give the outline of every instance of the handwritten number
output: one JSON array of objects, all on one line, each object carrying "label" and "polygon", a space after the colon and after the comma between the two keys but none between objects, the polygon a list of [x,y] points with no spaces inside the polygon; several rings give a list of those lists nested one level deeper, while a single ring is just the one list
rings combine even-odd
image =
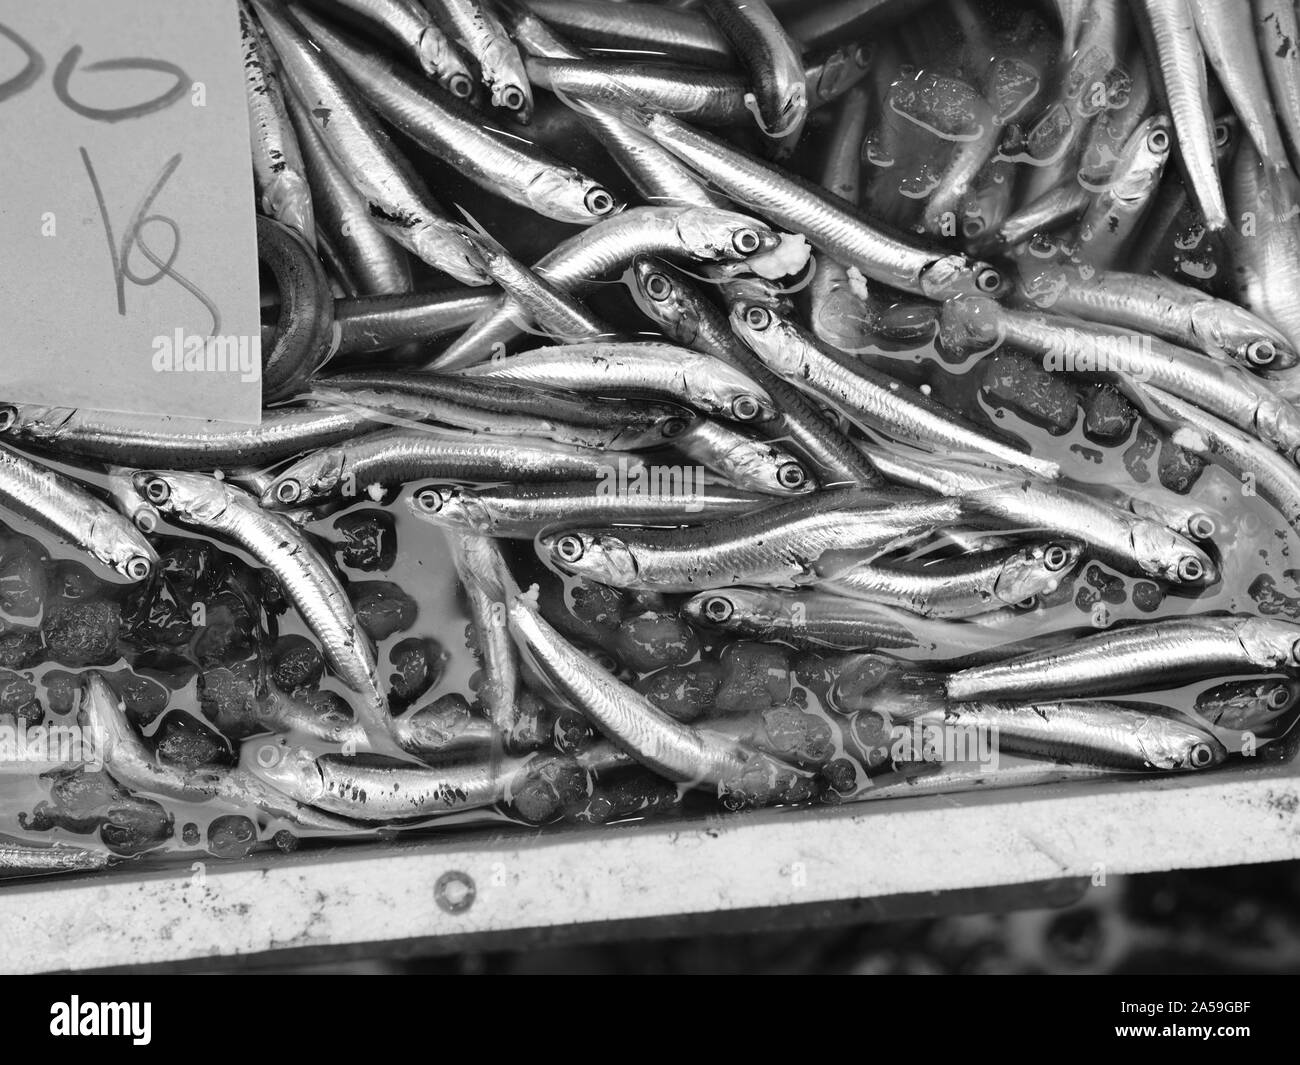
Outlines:
[{"label": "handwritten number", "polygon": [[182,68],[169,62],[146,58],[126,58],[100,61],[81,68],[88,72],[119,70],[151,70],[172,75],[177,81],[167,92],[151,100],[121,108],[102,109],[88,106],[75,99],[70,93],[69,82],[72,74],[76,69],[83,50],[81,45],[71,47],[58,65],[53,76],[53,87],[58,98],[70,109],[87,118],[110,123],[138,117],[166,109],[186,94],[191,80]]},{"label": "handwritten number", "polygon": [[16,95],[27,89],[38,80],[45,68],[45,62],[39,53],[23,38],[19,34],[3,24],[0,24],[0,35],[8,39],[23,51],[28,60],[24,69],[12,78],[0,84],[0,101]]}]

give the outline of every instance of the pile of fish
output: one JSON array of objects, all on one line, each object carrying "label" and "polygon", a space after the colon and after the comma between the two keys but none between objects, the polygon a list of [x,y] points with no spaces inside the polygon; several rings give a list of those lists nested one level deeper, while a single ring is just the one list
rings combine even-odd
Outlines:
[{"label": "pile of fish", "polygon": [[0,407],[0,714],[25,727],[78,726],[95,741],[87,757],[0,778],[0,869],[90,869],[148,851],[218,853],[483,820],[607,822],[675,811],[867,800],[920,792],[1208,768],[1285,749],[1300,673],[1300,470],[1300,55],[1291,0],[1022,0],[298,0],[251,0],[240,7],[265,299],[262,425],[250,428],[11,404]]}]

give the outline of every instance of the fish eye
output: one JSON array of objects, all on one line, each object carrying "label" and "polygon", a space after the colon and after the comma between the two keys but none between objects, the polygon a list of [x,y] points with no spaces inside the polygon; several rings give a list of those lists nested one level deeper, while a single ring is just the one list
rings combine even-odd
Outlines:
[{"label": "fish eye", "polygon": [[870,64],[871,56],[871,50],[864,44],[859,44],[854,48],[853,55],[853,59],[860,66],[865,67]]},{"label": "fish eye", "polygon": [[964,236],[971,239],[978,237],[985,231],[986,226],[983,218],[968,218],[963,221],[962,230]]},{"label": "fish eye", "polygon": [[984,265],[976,272],[975,283],[978,290],[987,293],[992,293],[997,291],[1001,288],[1003,281],[1000,271],[989,265]]},{"label": "fish eye", "polygon": [[726,621],[733,615],[734,607],[730,600],[721,596],[712,596],[701,607],[704,617],[713,622],[721,623]]},{"label": "fish eye", "polygon": [[141,531],[147,534],[153,533],[157,529],[159,522],[157,512],[150,508],[142,508],[136,512],[133,518],[134,525]]},{"label": "fish eye", "polygon": [[797,489],[803,487],[807,482],[807,476],[802,466],[795,462],[789,462],[781,466],[777,472],[777,481],[783,487],[789,489]]},{"label": "fish eye", "polygon": [[1204,768],[1212,764],[1214,760],[1214,755],[1212,750],[1206,743],[1196,743],[1192,749],[1189,757],[1190,763],[1193,768]]},{"label": "fish eye", "polygon": [[1054,543],[1049,545],[1044,552],[1044,566],[1050,572],[1056,572],[1066,567],[1070,560],[1071,551],[1063,545]]},{"label": "fish eye", "polygon": [[1250,364],[1256,366],[1267,366],[1275,360],[1277,352],[1274,344],[1266,340],[1257,340],[1248,345],[1245,352],[1245,357]]},{"label": "fish eye", "polygon": [[284,504],[290,504],[296,502],[302,494],[302,487],[298,481],[288,477],[277,484],[274,495],[277,501]]},{"label": "fish eye", "polygon": [[171,489],[167,482],[160,478],[152,478],[146,483],[145,490],[146,499],[158,505],[165,504],[171,496]]},{"label": "fish eye", "polygon": [[741,395],[734,399],[731,406],[733,415],[737,420],[746,421],[756,418],[760,412],[761,406],[759,402],[755,397],[748,395]]},{"label": "fish eye", "polygon": [[618,669],[618,662],[613,655],[603,650],[596,649],[589,652],[591,660],[602,669],[610,673],[616,673]]},{"label": "fish eye", "polygon": [[646,278],[644,287],[648,296],[655,301],[662,301],[668,298],[672,292],[672,285],[668,278],[662,273],[652,273]]},{"label": "fish eye", "polygon": [[5,432],[12,428],[17,421],[17,412],[15,408],[8,406],[0,407],[0,432]]},{"label": "fish eye", "polygon": [[128,577],[136,581],[142,581],[148,577],[152,570],[152,562],[144,556],[133,556],[126,562],[125,572]]},{"label": "fish eye", "polygon": [[444,502],[442,494],[433,488],[423,488],[415,494],[415,502],[418,508],[425,513],[434,514],[440,511]]},{"label": "fish eye", "polygon": [[1035,609],[1038,605],[1040,598],[1036,595],[1031,595],[1016,604],[1017,608],[1021,610],[1027,611]]},{"label": "fish eye", "polygon": [[1178,562],[1177,573],[1179,580],[1186,582],[1193,582],[1201,580],[1205,575],[1205,568],[1199,559],[1192,556],[1186,556]]},{"label": "fish eye", "polygon": [[583,557],[585,550],[582,538],[574,534],[566,534],[556,541],[554,549],[556,555],[564,562],[573,563],[578,561]]},{"label": "fish eye", "polygon": [[612,195],[605,188],[597,187],[587,191],[584,202],[588,211],[595,215],[603,215],[608,213],[613,209],[615,201]]},{"label": "fish eye", "polygon": [[744,321],[750,328],[760,331],[765,330],[771,325],[773,316],[767,308],[756,306],[750,306],[744,312]]},{"label": "fish eye", "polygon": [[466,99],[471,96],[473,89],[473,82],[466,74],[458,73],[451,77],[448,84],[448,88],[452,95],[460,99]]},{"label": "fish eye", "polygon": [[522,109],[525,102],[525,98],[522,90],[516,86],[509,86],[502,92],[502,103],[505,108],[512,111],[518,111]]},{"label": "fish eye", "polygon": [[1161,153],[1167,151],[1170,146],[1170,139],[1168,131],[1162,128],[1155,128],[1150,131],[1147,137],[1147,145],[1150,150],[1154,152]]},{"label": "fish eye", "polygon": [[1267,698],[1267,705],[1271,710],[1278,711],[1285,709],[1291,703],[1291,691],[1284,685],[1278,685],[1272,691]]},{"label": "fish eye", "polygon": [[662,426],[662,435],[666,438],[670,439],[678,436],[685,432],[688,426],[686,419],[674,416],[665,420]]},{"label": "fish eye", "polygon": [[1292,664],[1300,664],[1300,640],[1293,643],[1290,653]]},{"label": "fish eye", "polygon": [[1220,122],[1215,124],[1213,134],[1215,147],[1222,148],[1227,146],[1231,138],[1231,127],[1226,123]]},{"label": "fish eye", "polygon": [[1216,522],[1207,514],[1195,514],[1188,520],[1188,532],[1194,538],[1200,540],[1208,540],[1212,538],[1217,530]]},{"label": "fish eye", "polygon": [[761,241],[757,232],[748,228],[744,228],[735,232],[732,239],[733,246],[737,252],[743,255],[749,255],[758,251],[761,245]]}]

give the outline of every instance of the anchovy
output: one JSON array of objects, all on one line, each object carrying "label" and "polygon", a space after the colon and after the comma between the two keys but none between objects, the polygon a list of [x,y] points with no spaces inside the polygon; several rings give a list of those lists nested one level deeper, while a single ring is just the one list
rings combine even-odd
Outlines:
[{"label": "anchovy", "polygon": [[1129,138],[1103,191],[1093,200],[1079,222],[1076,255],[1080,261],[1099,269],[1113,269],[1123,260],[1126,250],[1151,206],[1155,192],[1159,185],[1172,144],[1168,119],[1162,115],[1155,115],[1143,121]]},{"label": "anchovy", "polygon": [[308,829],[349,833],[358,830],[355,824],[303,807],[267,787],[255,774],[242,767],[213,765],[190,769],[162,762],[148,749],[127,720],[123,706],[101,673],[91,670],[84,675],[80,709],[95,738],[95,743],[108,775],[130,791],[193,803],[223,804],[239,810],[260,810]]},{"label": "anchovy", "polygon": [[1076,541],[1061,540],[1024,547],[1016,546],[975,552],[961,557],[922,563],[866,563],[855,566],[819,585],[827,591],[909,611],[926,617],[961,618],[1027,604],[1052,591],[1079,565],[1083,545]]},{"label": "anchovy", "polygon": [[300,506],[347,495],[362,496],[415,479],[448,478],[487,482],[523,480],[534,481],[561,481],[583,478],[594,480],[604,477],[612,464],[604,450],[556,446],[540,441],[527,442],[484,439],[475,434],[448,430],[395,428],[378,432],[306,456],[279,473],[272,485],[262,494],[265,507]]},{"label": "anchovy", "polygon": [[736,488],[778,496],[792,496],[812,492],[814,485],[807,471],[789,452],[774,444],[739,431],[721,422],[709,419],[698,419],[693,425],[673,440],[673,446],[686,457],[716,473]]},{"label": "anchovy", "polygon": [[288,109],[307,163],[307,173],[318,224],[317,243],[323,259],[330,263],[339,280],[351,294],[365,295],[406,293],[412,286],[411,261],[405,250],[376,223],[366,200],[353,186],[329,153],[317,132],[305,107],[295,95],[288,96]]},{"label": "anchovy", "polygon": [[1232,363],[1207,358],[1154,337],[1140,336],[1111,326],[1004,308],[990,299],[975,297],[949,301],[943,307],[941,331],[946,347],[955,351],[1006,344],[1043,359],[1048,370],[1069,373],[1117,373],[1123,378],[1149,384],[1195,404],[1244,431],[1255,434],[1288,456],[1295,456],[1300,443],[1300,412],[1275,394],[1266,383]]},{"label": "anchovy", "polygon": [[727,39],[718,27],[702,14],[649,3],[622,3],[616,8],[605,0],[526,0],[526,7],[531,14],[575,40],[587,45],[618,52],[640,52],[649,57],[661,57],[711,68],[734,65],[736,57]]},{"label": "anchovy", "polygon": [[1161,276],[1111,271],[1085,272],[1072,265],[1053,264],[1032,270],[1022,270],[1017,292],[1020,302],[1067,315],[1161,337],[1174,344],[1214,356],[1232,358],[1249,368],[1283,370],[1300,363],[1300,355],[1279,330],[1244,308]]},{"label": "anchovy", "polygon": [[385,292],[335,301],[335,320],[340,330],[337,356],[364,355],[392,349],[412,341],[428,341],[471,324],[494,307],[500,298],[498,293],[475,289],[454,289],[430,293],[410,293],[392,290],[401,286],[400,282]]},{"label": "anchovy", "polygon": [[1227,211],[1214,157],[1214,120],[1210,105],[1204,55],[1189,0],[1142,0],[1138,22],[1149,44],[1148,51],[1158,66],[1157,92],[1173,122],[1180,158],[1194,197],[1209,229],[1213,231],[1223,229],[1227,224]]},{"label": "anchovy", "polygon": [[589,529],[547,534],[538,539],[539,550],[561,569],[619,587],[652,589],[664,592],[686,592],[739,585],[790,586],[809,583],[828,575],[818,569],[825,555],[843,567],[842,553],[872,554],[903,543],[957,520],[963,509],[955,501],[846,489],[826,492],[779,503],[752,514],[723,518],[696,528],[681,530],[643,529]]},{"label": "anchovy", "polygon": [[37,463],[19,453],[0,445],[0,504],[5,511],[39,527],[133,583],[144,581],[155,573],[159,560],[157,553],[135,524],[69,477]]},{"label": "anchovy", "polygon": [[681,607],[684,616],[697,625],[717,629],[734,638],[767,642],[780,641],[799,647],[847,650],[899,649],[917,647],[921,638],[900,614],[861,601],[819,591],[793,592],[746,588],[728,588],[699,593]]},{"label": "anchovy", "polygon": [[610,107],[634,101],[640,106],[670,113],[699,124],[725,127],[746,119],[750,115],[747,107],[748,87],[745,77],[729,70],[705,70],[674,63],[652,63],[630,60],[573,60],[529,57],[525,64],[532,83],[551,92],[565,102],[574,97],[596,106]]},{"label": "anchovy", "polygon": [[299,17],[322,47],[329,53],[380,115],[430,154],[454,167],[458,173],[486,190],[547,217],[566,222],[588,225],[617,211],[622,206],[604,186],[575,168],[559,162],[526,141],[500,136],[485,128],[481,115],[470,106],[436,92],[395,63],[364,48],[353,38],[343,35],[303,12]]},{"label": "anchovy", "polygon": [[1039,232],[1057,230],[1082,217],[1093,201],[1092,194],[1075,180],[1066,181],[1021,207],[1004,219],[997,231],[995,239],[982,243],[1004,250],[1023,243]]},{"label": "anchovy", "polygon": [[357,192],[366,200],[371,215],[382,230],[423,261],[467,284],[482,284],[487,281],[471,245],[466,242],[463,229],[446,218],[405,163],[387,135],[379,129],[337,65],[311,41],[279,1],[251,0],[282,64],[286,77],[310,118],[311,125]]},{"label": "anchovy", "polygon": [[510,634],[507,622],[507,602],[518,591],[499,545],[492,538],[471,532],[457,532],[450,537],[452,558],[469,605],[470,617],[483,667],[483,680],[478,690],[478,697],[489,720],[503,735],[510,735],[517,723],[519,715],[517,700],[520,688],[518,653]]},{"label": "anchovy", "polygon": [[987,435],[948,409],[867,365],[830,349],[790,319],[782,318],[761,307],[737,303],[732,310],[731,327],[770,369],[809,392],[819,395],[852,420],[929,451],[940,451],[976,461],[1018,468],[1049,480],[1059,474],[1059,467],[1051,461],[1034,457]]},{"label": "anchovy", "polygon": [[303,531],[282,516],[262,509],[254,496],[234,486],[204,475],[140,470],[135,476],[136,489],[154,506],[183,525],[244,549],[277,577],[285,593],[321,645],[324,658],[341,680],[360,697],[356,711],[377,749],[391,745],[385,695],[380,687],[374,652],[359,624],[343,585]]},{"label": "anchovy", "polygon": [[314,246],[316,240],[312,198],[303,160],[272,59],[267,54],[258,28],[245,4],[241,2],[239,9],[244,72],[249,116],[254,180],[263,212],[296,229]]},{"label": "anchovy", "polygon": [[762,131],[774,141],[774,154],[779,158],[788,157],[801,137],[808,113],[808,99],[804,68],[799,47],[789,36],[765,0],[703,0],[704,10],[724,34],[748,71]]},{"label": "anchovy", "polygon": [[365,411],[315,407],[285,407],[264,411],[261,424],[254,427],[233,427],[227,423],[205,423],[199,428],[190,428],[188,420],[175,424],[153,417],[65,408],[0,405],[0,431],[17,441],[50,451],[139,467],[156,465],[176,469],[208,469],[274,462],[347,439],[372,423]]},{"label": "anchovy", "polygon": [[793,14],[787,28],[791,37],[809,49],[815,49],[849,39],[858,39],[889,24],[901,22],[929,6],[930,0],[831,0],[831,2],[803,6],[799,14]]},{"label": "anchovy", "polygon": [[1259,154],[1273,167],[1288,165],[1286,150],[1270,98],[1269,87],[1257,47],[1250,3],[1224,3],[1220,0],[1189,0],[1198,36],[1206,57]]},{"label": "anchovy", "polygon": [[1219,728],[1246,731],[1268,726],[1294,705],[1298,691],[1296,681],[1292,679],[1267,678],[1224,682],[1208,688],[1197,695],[1194,706],[1195,714]]},{"label": "anchovy", "polygon": [[521,121],[528,122],[532,117],[533,101],[528,79],[519,52],[498,18],[481,0],[427,0],[428,6],[454,39],[471,55],[479,66],[484,84],[489,88],[492,105],[517,113]]},{"label": "anchovy", "polygon": [[1161,523],[1146,519],[1087,494],[1047,482],[1011,478],[1004,474],[949,463],[941,468],[934,463],[872,447],[866,453],[882,473],[899,484],[961,500],[968,516],[976,513],[1002,528],[1028,528],[1083,541],[1089,554],[1102,559],[1127,572],[1195,586],[1209,584],[1218,579],[1218,569],[1205,552]]},{"label": "anchovy", "polygon": [[[661,254],[709,262],[740,260],[778,247],[779,239],[766,225],[746,216],[712,208],[646,207],[629,209],[563,242],[532,266],[534,270],[563,291],[579,297],[597,287],[602,280],[619,275],[638,255]],[[517,320],[521,307],[507,298],[493,312],[483,317],[430,363],[428,368],[445,371],[483,361],[485,354],[521,335]]]},{"label": "anchovy", "polygon": [[595,485],[585,482],[522,484],[476,488],[447,484],[425,485],[411,495],[410,506],[417,515],[443,526],[498,537],[532,540],[545,529],[579,525],[636,523],[651,526],[695,525],[732,513],[748,513],[772,502],[766,495],[714,485],[673,484],[672,477],[654,479],[648,467],[624,467],[623,483],[619,483],[619,468],[611,467],[611,477]]},{"label": "anchovy", "polygon": [[862,81],[870,71],[874,54],[873,46],[867,42],[850,42],[826,53],[805,65],[805,86],[810,108],[815,108],[837,101]]},{"label": "anchovy", "polygon": [[775,404],[777,416],[759,427],[769,439],[785,441],[798,454],[823,487],[879,484],[881,479],[856,449],[801,391],[767,369],[735,336],[724,313],[686,276],[661,261],[642,256],[635,261],[633,270],[638,306],[676,343],[724,359],[741,370],[766,391]]},{"label": "anchovy", "polygon": [[1206,730],[1166,712],[1097,701],[1022,704],[964,703],[921,717],[922,724],[955,729],[988,730],[994,733],[1002,750],[1124,770],[1201,770],[1224,763],[1228,754],[1222,743]]},{"label": "anchovy", "polygon": [[[427,76],[434,79],[455,97],[463,99],[470,97],[473,91],[473,79],[468,67],[448,38],[436,24],[418,0],[339,0],[340,4],[353,10],[382,26],[399,42]],[[299,6],[294,12],[306,24],[305,13]]]},{"label": "anchovy", "polygon": [[864,276],[908,293],[938,299],[961,293],[1000,293],[1004,286],[1002,275],[991,265],[913,245],[883,230],[853,208],[793,174],[777,170],[667,115],[652,114],[639,117],[640,124],[657,142],[683,159],[730,197],[783,228],[805,235],[812,244],[847,266],[857,267]]},{"label": "anchovy", "polygon": [[717,358],[665,343],[586,343],[539,349],[458,371],[466,377],[504,380],[600,395],[643,394],[690,405],[701,411],[744,422],[764,420],[775,416],[771,398],[746,375]]},{"label": "anchovy", "polygon": [[1175,618],[1106,631],[999,662],[967,669],[951,675],[947,683],[948,696],[955,700],[1027,700],[1076,699],[1142,690],[1201,677],[1238,673],[1267,672],[1300,667],[1300,624],[1249,616]]},{"label": "anchovy", "polygon": [[1292,165],[1300,161],[1300,49],[1300,21],[1293,0],[1251,0],[1260,55],[1271,92],[1271,99],[1291,153]]},{"label": "anchovy", "polygon": [[16,842],[0,841],[0,875],[15,872],[26,873],[90,871],[108,868],[113,858],[108,852],[72,846],[62,843],[35,846]]}]

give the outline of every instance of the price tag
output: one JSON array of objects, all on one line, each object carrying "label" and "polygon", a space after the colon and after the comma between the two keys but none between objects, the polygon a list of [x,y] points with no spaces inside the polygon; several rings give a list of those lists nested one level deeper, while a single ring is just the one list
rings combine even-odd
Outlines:
[{"label": "price tag", "polygon": [[261,419],[259,292],[248,120],[235,0],[0,0],[0,381],[0,398],[8,401],[254,423]]}]

